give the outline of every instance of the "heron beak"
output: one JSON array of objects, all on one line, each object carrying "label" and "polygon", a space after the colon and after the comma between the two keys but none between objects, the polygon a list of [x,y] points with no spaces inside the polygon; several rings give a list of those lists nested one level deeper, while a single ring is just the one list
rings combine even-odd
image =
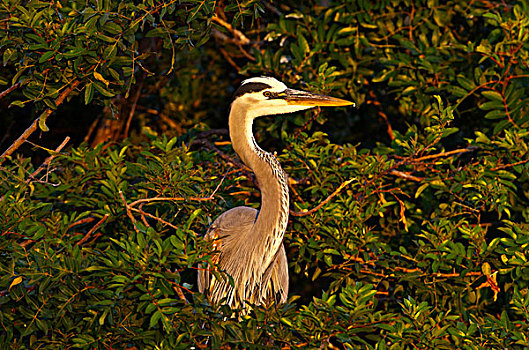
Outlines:
[{"label": "heron beak", "polygon": [[321,95],[303,91],[290,89],[286,89],[286,90],[278,95],[278,97],[284,99],[289,105],[310,106],[346,106],[351,105],[355,106],[355,103],[346,100],[323,95]]}]

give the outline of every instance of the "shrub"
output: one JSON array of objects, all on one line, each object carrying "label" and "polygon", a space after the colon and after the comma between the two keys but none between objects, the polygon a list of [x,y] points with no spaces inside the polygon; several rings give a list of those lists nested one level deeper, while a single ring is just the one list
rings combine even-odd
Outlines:
[{"label": "shrub", "polygon": [[[0,119],[6,127],[0,171],[0,345],[12,348],[186,348],[193,347],[422,348],[526,348],[528,329],[529,160],[528,156],[529,8],[526,2],[388,1],[373,3],[364,1],[295,3],[149,2],[6,1],[1,4],[3,62],[0,83],[6,86],[0,102],[9,109]],[[262,147],[276,152],[291,181],[291,214],[286,236],[291,282],[290,299],[285,305],[257,306],[245,317],[225,306],[211,306],[196,289],[196,268],[212,258],[212,248],[200,237],[223,210],[239,205],[258,207],[260,196],[251,174],[241,166],[226,139],[225,127],[230,95],[241,79],[238,75],[274,75],[290,85],[355,100],[359,108],[339,108],[258,120],[254,131]],[[119,121],[120,125],[105,142],[83,141],[93,120]],[[44,137],[61,134],[48,119],[64,123],[75,144],[68,148]],[[85,104],[93,108],[85,128],[75,113],[82,114]],[[36,149],[19,148],[28,139]],[[46,133],[39,141],[36,128]]]}]

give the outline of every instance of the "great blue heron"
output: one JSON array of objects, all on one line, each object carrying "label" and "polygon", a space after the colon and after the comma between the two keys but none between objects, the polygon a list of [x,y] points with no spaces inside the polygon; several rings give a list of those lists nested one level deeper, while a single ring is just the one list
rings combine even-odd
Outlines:
[{"label": "great blue heron", "polygon": [[266,152],[257,145],[252,132],[253,120],[262,116],[284,114],[304,110],[318,106],[344,106],[354,104],[346,100],[290,89],[283,83],[271,77],[260,77],[245,80],[234,95],[229,116],[229,130],[233,148],[247,166],[255,173],[261,192],[261,206],[259,211],[249,207],[238,207],[230,209],[219,216],[210,227],[205,237],[218,252],[213,259],[221,269],[233,278],[234,288],[227,279],[217,279],[210,271],[213,267],[199,269],[198,282],[199,290],[209,296],[211,302],[216,304],[225,298],[224,302],[232,307],[247,307],[246,302],[258,305],[268,305],[273,301],[285,303],[288,292],[288,274],[286,253],[282,242],[287,225],[289,210],[289,193],[286,174],[273,154]]}]

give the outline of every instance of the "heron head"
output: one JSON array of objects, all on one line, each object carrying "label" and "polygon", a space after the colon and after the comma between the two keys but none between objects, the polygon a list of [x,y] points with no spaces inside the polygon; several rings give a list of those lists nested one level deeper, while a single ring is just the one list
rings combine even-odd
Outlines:
[{"label": "heron head", "polygon": [[261,116],[290,113],[320,106],[341,106],[354,105],[354,103],[346,100],[341,99],[288,88],[285,84],[272,77],[259,77],[245,80],[237,90],[234,95],[232,104],[239,104],[247,110],[247,115],[256,118]]}]

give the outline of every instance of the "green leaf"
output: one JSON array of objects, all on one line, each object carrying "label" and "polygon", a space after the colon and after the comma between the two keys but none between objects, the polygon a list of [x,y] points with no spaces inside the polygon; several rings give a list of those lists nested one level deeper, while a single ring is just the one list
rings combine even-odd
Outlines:
[{"label": "green leaf", "polygon": [[493,111],[489,111],[485,116],[486,119],[500,119],[505,117],[506,115],[506,114],[505,110],[491,110]]},{"label": "green leaf", "polygon": [[87,105],[92,101],[93,95],[93,83],[88,83],[85,87],[84,95],[84,99],[85,105]]},{"label": "green leaf", "polygon": [[310,48],[308,43],[304,36],[300,34],[298,36],[298,44],[304,54],[305,55],[306,55],[310,52]]},{"label": "green leaf", "polygon": [[46,120],[49,115],[47,111],[44,111],[40,116],[38,120],[38,124],[40,129],[45,132],[49,131],[49,129],[46,124]]},{"label": "green leaf", "polygon": [[115,93],[111,93],[113,92],[107,90],[102,86],[100,82],[93,82],[93,84],[92,84],[99,93],[106,97],[111,97],[115,96]]},{"label": "green leaf", "polygon": [[17,100],[15,100],[10,103],[9,107],[14,106],[20,107],[24,107],[25,103],[21,101]]},{"label": "green leaf", "polygon": [[494,100],[503,102],[503,98],[501,94],[499,92],[492,90],[484,90],[486,91],[482,91],[482,95],[486,97],[491,100]]},{"label": "green leaf", "polygon": [[63,56],[68,59],[80,56],[86,53],[88,51],[84,48],[76,48],[64,53],[63,52]]},{"label": "green leaf", "polygon": [[45,52],[39,59],[38,62],[41,63],[42,63],[49,60],[53,57],[55,56],[56,52],[52,51],[47,51],[49,52]]},{"label": "green leaf", "polygon": [[157,311],[153,313],[150,319],[149,326],[151,328],[152,328],[157,324],[159,320],[162,316],[163,315],[158,309]]},{"label": "green leaf", "polygon": [[469,91],[474,89],[476,86],[474,82],[461,74],[457,76],[457,80],[460,85],[464,88]]}]

